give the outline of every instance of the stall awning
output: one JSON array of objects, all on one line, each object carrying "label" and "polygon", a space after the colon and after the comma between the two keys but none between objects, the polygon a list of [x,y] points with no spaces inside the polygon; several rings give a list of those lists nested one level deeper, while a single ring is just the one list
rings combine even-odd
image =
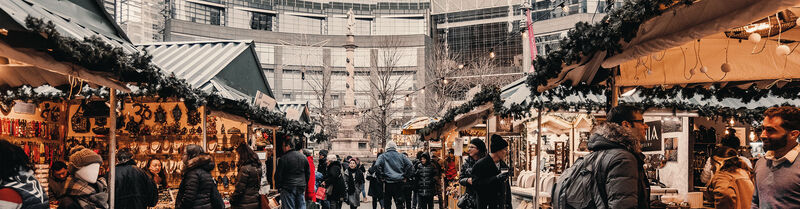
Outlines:
[{"label": "stall awning", "polygon": [[[637,34],[629,43],[622,43],[622,52],[606,58],[606,52],[598,52],[577,65],[565,67],[559,78],[551,81],[563,81],[570,80],[574,85],[582,82],[591,83],[599,67],[609,68],[621,66],[620,78],[615,81],[617,86],[639,86],[648,87],[656,85],[678,85],[695,83],[754,82],[763,80],[794,79],[800,78],[800,58],[795,55],[780,57],[775,54],[778,36],[766,37],[756,47],[746,40],[740,43],[737,39],[726,38],[723,33],[729,29],[746,25],[768,16],[773,16],[780,11],[800,5],[800,0],[706,0],[695,2],[691,5],[678,7],[647,21],[641,25]],[[724,76],[719,67],[726,61],[733,66],[733,71]],[[800,36],[791,37],[792,32],[787,32],[783,39],[800,40]],[[707,75],[700,72],[701,66],[706,66],[708,70]],[[766,49],[757,54],[763,46],[766,41]],[[555,87],[558,83],[550,83],[548,87]],[[694,68],[694,77],[689,71]],[[791,31],[800,30],[796,28]]]},{"label": "stall awning", "polygon": [[31,0],[9,0],[0,2],[0,28],[7,30],[0,41],[0,56],[9,59],[0,64],[0,78],[0,86],[16,87],[22,85],[38,86],[43,85],[58,86],[68,84],[70,77],[81,79],[90,83],[113,88],[125,92],[129,91],[127,87],[116,80],[108,74],[71,63],[57,61],[48,54],[35,49],[40,44],[35,34],[27,34],[26,18],[31,17],[53,22],[57,31],[63,36],[75,38],[79,40],[93,36],[98,37],[105,43],[115,47],[120,47],[127,53],[132,53],[137,51],[130,42],[125,34],[107,14],[99,2],[91,0],[59,1]]},{"label": "stall awning", "polygon": [[412,135],[416,134],[416,131],[423,128],[429,124],[433,122],[435,122],[439,120],[438,118],[424,117],[418,117],[408,121],[401,126],[403,135]]},{"label": "stall awning", "polygon": [[224,98],[235,100],[245,99],[252,100],[259,91],[275,98],[262,71],[255,50],[253,40],[217,40],[212,41],[170,42],[142,44],[137,46],[153,55],[153,62],[168,74],[172,74],[179,78],[183,79],[194,88],[201,88],[205,90],[217,90]]}]

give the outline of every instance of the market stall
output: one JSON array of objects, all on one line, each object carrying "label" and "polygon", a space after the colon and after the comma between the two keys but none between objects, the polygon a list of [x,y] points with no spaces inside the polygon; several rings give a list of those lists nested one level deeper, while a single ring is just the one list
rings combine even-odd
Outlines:
[{"label": "market stall", "polygon": [[[91,51],[87,48],[72,48],[93,45],[103,45],[109,48],[114,47],[121,51],[128,51],[133,48],[126,36],[102,10],[82,7],[72,2],[49,2],[42,4],[37,1],[2,1],[0,5],[0,12],[4,17],[0,27],[0,72],[3,78],[0,85],[3,89],[1,109],[3,113],[3,133],[1,138],[24,147],[35,164],[35,175],[46,189],[49,165],[54,161],[63,159],[67,148],[64,143],[67,127],[68,103],[71,99],[73,92],[62,93],[73,87],[79,88],[83,86],[76,83],[107,87],[113,92],[119,91],[129,92],[128,88],[121,82],[121,74],[130,72],[131,68],[113,68],[108,65],[119,64],[118,60],[107,62],[99,61],[110,56],[101,51]],[[114,142],[98,144],[107,151],[102,153],[107,157],[114,155]],[[83,14],[69,21],[58,15],[75,15]],[[79,61],[82,56],[94,56],[97,60]],[[112,189],[114,176],[110,175]],[[114,117],[106,114],[100,117]],[[91,39],[92,43],[83,39]]]},{"label": "market stall", "polygon": [[[604,20],[595,24],[579,23],[557,50],[537,59],[534,64],[537,72],[528,76],[527,83],[532,90],[531,98],[545,97],[549,99],[598,94],[605,100],[576,101],[570,104],[556,105],[533,101],[534,105],[550,109],[578,109],[598,110],[621,103],[628,103],[650,110],[645,115],[645,122],[652,127],[648,134],[648,155],[655,156],[648,159],[648,176],[679,193],[676,198],[661,198],[667,202],[688,202],[694,207],[702,206],[694,192],[704,190],[695,180],[699,166],[726,129],[733,128],[740,139],[758,140],[751,125],[757,125],[765,108],[785,104],[797,104],[797,79],[799,74],[793,66],[797,63],[792,44],[797,40],[797,1],[658,1],[654,0],[625,4],[612,10]],[[661,190],[654,190],[656,194],[651,198],[660,198]]]}]

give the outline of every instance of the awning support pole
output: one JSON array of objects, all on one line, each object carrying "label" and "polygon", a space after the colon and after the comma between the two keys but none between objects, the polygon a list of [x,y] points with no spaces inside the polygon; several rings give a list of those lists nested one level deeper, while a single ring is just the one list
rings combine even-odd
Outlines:
[{"label": "awning support pole", "polygon": [[540,182],[541,162],[542,157],[538,155],[541,153],[542,134],[542,115],[543,109],[540,105],[537,112],[538,117],[537,118],[537,140],[535,152],[536,160],[535,180],[534,201],[534,205],[538,208],[540,204],[539,201],[539,196],[541,188]]},{"label": "awning support pole", "polygon": [[110,208],[115,208],[115,181],[116,151],[116,123],[117,119],[116,114],[116,105],[117,107],[116,98],[116,91],[114,88],[110,88],[110,93],[109,91],[110,99],[110,109],[109,122],[110,126],[109,137],[109,165],[110,169],[108,186],[109,184],[110,204]]}]

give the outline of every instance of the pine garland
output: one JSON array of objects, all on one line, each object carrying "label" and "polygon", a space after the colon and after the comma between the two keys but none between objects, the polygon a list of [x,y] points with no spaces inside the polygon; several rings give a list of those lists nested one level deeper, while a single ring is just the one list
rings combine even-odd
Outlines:
[{"label": "pine garland", "polygon": [[[302,136],[313,131],[312,125],[286,119],[283,113],[274,112],[266,108],[255,107],[245,100],[235,101],[223,98],[215,94],[192,88],[184,79],[180,79],[171,74],[167,76],[156,66],[151,63],[152,57],[145,52],[127,53],[120,47],[114,47],[104,42],[100,37],[94,36],[79,40],[75,38],[62,36],[55,28],[55,24],[51,21],[46,22],[40,19],[29,16],[26,19],[26,27],[34,33],[40,34],[44,37],[46,49],[38,49],[48,54],[58,61],[74,63],[97,73],[110,75],[125,83],[133,83],[138,90],[129,94],[118,94],[118,96],[157,96],[163,98],[180,98],[188,109],[192,110],[205,105],[211,109],[218,110],[241,116],[265,125],[281,126],[281,132],[287,135]],[[0,89],[0,102],[10,104],[15,100],[38,102],[47,101],[61,101],[65,98],[76,95],[108,97],[108,91],[103,88],[99,89],[93,89],[83,86],[80,91],[65,93],[69,87],[59,87],[62,93],[39,93],[32,91],[32,86],[19,86],[21,87]]]},{"label": "pine garland", "polygon": [[547,85],[548,80],[555,78],[562,72],[562,65],[574,65],[584,57],[589,57],[606,50],[608,58],[622,52],[621,41],[628,42],[634,38],[641,24],[650,19],[658,16],[670,8],[692,4],[693,0],[626,0],[622,7],[611,10],[601,21],[595,23],[579,22],[567,34],[560,42],[560,48],[548,53],[547,56],[538,56],[534,63],[536,73],[529,75],[527,83],[530,88],[535,90],[539,86]]}]

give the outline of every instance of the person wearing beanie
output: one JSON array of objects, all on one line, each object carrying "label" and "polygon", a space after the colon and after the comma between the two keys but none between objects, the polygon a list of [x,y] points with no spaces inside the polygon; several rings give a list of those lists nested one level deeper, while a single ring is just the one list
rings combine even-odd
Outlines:
[{"label": "person wearing beanie", "polygon": [[385,152],[379,157],[375,163],[369,170],[370,173],[375,173],[379,179],[384,179],[384,207],[388,209],[392,209],[391,205],[393,198],[398,209],[403,209],[405,201],[403,184],[411,178],[414,172],[412,162],[406,157],[398,152],[396,143],[392,141],[389,141],[386,146]]},{"label": "person wearing beanie", "polygon": [[133,155],[129,148],[122,148],[117,153],[117,162],[115,173],[115,208],[120,209],[145,209],[148,207],[154,207],[157,203],[158,198],[157,187],[154,181],[148,175],[145,171],[137,167],[135,160],[132,159]]},{"label": "person wearing beanie", "polygon": [[459,178],[459,184],[465,186],[466,189],[465,194],[466,196],[465,201],[462,201],[458,208],[467,209],[473,209],[477,208],[477,191],[473,184],[472,173],[473,168],[477,161],[485,157],[487,152],[487,149],[485,144],[481,139],[477,138],[473,138],[470,142],[467,149],[467,155],[465,160],[461,167],[461,172]]},{"label": "person wearing beanie", "polygon": [[490,147],[491,153],[487,156],[477,161],[471,170],[472,174],[472,184],[477,192],[477,208],[482,209],[511,209],[511,199],[510,186],[508,179],[510,175],[509,166],[505,163],[508,153],[508,143],[499,135],[493,134],[490,138],[491,142]]},{"label": "person wearing beanie", "polygon": [[80,146],[76,146],[71,149],[68,156],[71,176],[67,179],[65,195],[58,201],[60,202],[59,209],[88,208],[97,208],[104,209],[109,208],[109,193],[105,178],[98,178],[100,166],[103,162],[102,157],[90,149]]},{"label": "person wearing beanie", "polygon": [[175,200],[175,209],[207,208],[220,209],[224,208],[224,203],[210,172],[214,169],[215,165],[213,158],[207,153],[204,150],[201,146],[192,144],[185,147],[183,162],[185,167],[177,196]]}]

